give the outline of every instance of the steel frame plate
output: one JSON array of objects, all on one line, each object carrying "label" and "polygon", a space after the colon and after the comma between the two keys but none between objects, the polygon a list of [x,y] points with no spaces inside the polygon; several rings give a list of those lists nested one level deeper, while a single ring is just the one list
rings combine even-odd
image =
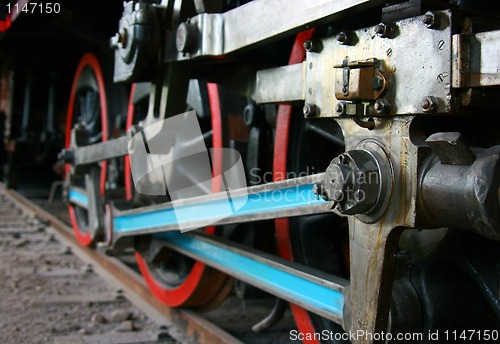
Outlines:
[{"label": "steel frame plate", "polygon": [[[388,78],[390,83],[388,91],[383,97],[388,98],[392,106],[389,114],[396,115],[419,114],[423,113],[421,105],[422,99],[427,96],[435,96],[438,100],[437,113],[448,113],[452,111],[451,74],[452,35],[451,26],[451,13],[447,11],[439,12],[441,23],[438,29],[427,28],[422,21],[422,16],[402,20],[397,22],[393,38],[383,38],[376,35],[374,31],[374,26],[355,31],[357,44],[353,45],[340,45],[333,36],[322,40],[323,49],[319,52],[308,52],[306,56],[305,93],[305,102],[316,105],[320,117],[338,117],[335,111],[338,101],[335,96],[335,81],[336,70],[333,66],[341,64],[346,57],[351,61],[360,61],[375,58],[381,61],[381,70]],[[372,106],[368,106],[366,115],[377,116]]]}]

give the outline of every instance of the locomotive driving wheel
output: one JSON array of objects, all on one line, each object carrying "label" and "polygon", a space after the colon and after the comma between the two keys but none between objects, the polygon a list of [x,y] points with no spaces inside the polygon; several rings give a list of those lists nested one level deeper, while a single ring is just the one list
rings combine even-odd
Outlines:
[{"label": "locomotive driving wheel", "polygon": [[[233,280],[227,275],[163,246],[160,239],[152,238],[141,238],[136,245],[136,257],[139,268],[150,290],[157,299],[171,307],[190,307],[200,309],[210,309],[216,307],[228,296],[232,289]],[[205,146],[218,149],[223,147],[223,118],[221,113],[218,86],[214,84],[209,84],[196,80],[191,80],[187,97],[187,110],[195,110],[205,139]],[[139,124],[146,116],[140,109],[147,109],[147,106],[140,106],[147,103],[147,99],[134,99],[133,91],[137,88],[133,87],[129,104],[129,109],[127,121],[127,128],[134,124]],[[127,199],[134,199],[134,193],[128,165],[125,169],[125,181]],[[222,161],[213,158],[212,164],[213,174],[221,173]],[[208,227],[203,230],[207,233],[215,235],[217,231],[215,227]],[[212,185],[212,192],[220,190],[220,185]]]},{"label": "locomotive driving wheel", "polygon": [[[66,130],[66,138],[65,147],[69,150],[73,144],[72,139],[72,132],[74,128],[84,133],[86,139],[78,144],[91,144],[108,140],[108,108],[104,78],[100,63],[94,54],[88,53],[81,58],[76,70],[71,89],[67,115]],[[79,243],[84,246],[90,246],[101,233],[91,230],[90,221],[96,220],[89,218],[89,212],[85,207],[71,203],[68,207],[70,219],[76,237]],[[98,172],[94,171],[88,175],[78,175],[70,173],[70,166],[66,164],[66,173],[71,188],[76,187],[87,191],[91,183],[98,185],[99,196],[104,196],[106,186],[107,160],[99,163]]]},{"label": "locomotive driving wheel", "polygon": [[[320,121],[310,122],[304,119],[298,109],[289,105],[280,105],[278,112],[274,151],[273,173],[275,182],[289,175],[294,176],[317,173],[325,170],[333,155],[340,152],[343,148],[343,138],[339,127],[332,121]],[[346,227],[335,215],[318,215],[298,218],[285,218],[275,220],[276,234],[279,255],[285,259],[292,260],[323,270],[345,276],[347,272],[345,255],[348,251],[347,238],[341,238],[346,232],[345,228],[341,228],[334,234],[333,226]],[[318,333],[327,328],[334,331],[342,331],[341,327],[320,317],[310,313],[298,306],[292,304],[291,309],[298,330],[305,335]],[[298,34],[296,38],[290,55],[289,64],[301,63],[305,57],[304,42],[312,37],[313,29]],[[313,339],[303,341],[307,343],[319,343],[319,341]],[[294,137],[293,146],[289,140],[290,136]],[[330,260],[324,260],[326,254]],[[337,245],[342,241],[344,245]],[[320,150],[314,147],[323,147]]]}]

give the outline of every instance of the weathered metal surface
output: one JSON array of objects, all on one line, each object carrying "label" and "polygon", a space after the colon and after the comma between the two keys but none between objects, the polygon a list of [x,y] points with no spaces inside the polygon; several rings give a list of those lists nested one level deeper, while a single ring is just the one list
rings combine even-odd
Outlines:
[{"label": "weathered metal surface", "polygon": [[458,88],[493,86],[500,84],[500,30],[484,32],[474,34],[467,32],[453,35],[453,73],[452,86]]},{"label": "weathered metal surface", "polygon": [[475,161],[476,157],[465,141],[460,133],[456,132],[450,132],[446,133],[436,133],[430,136],[426,140],[426,142],[438,157],[442,164],[459,165],[470,165]]},{"label": "weathered metal surface", "polygon": [[128,154],[128,138],[125,136],[119,138],[113,139],[106,141],[84,146],[78,147],[73,147],[74,153],[74,160],[73,165],[82,165],[91,164],[99,162],[103,160],[107,160],[118,157],[124,156]]},{"label": "weathered metal surface", "polygon": [[453,164],[437,160],[427,161],[427,166],[422,170],[421,191],[419,195],[422,204],[419,215],[428,227],[451,226],[455,228],[470,229],[487,238],[500,241],[500,209],[498,205],[498,198],[500,186],[500,146],[496,146],[480,151],[473,164]]},{"label": "weathered metal surface", "polygon": [[203,56],[219,56],[239,51],[255,45],[275,41],[286,35],[290,35],[303,30],[312,25],[320,25],[326,22],[342,17],[348,11],[356,11],[365,8],[371,8],[383,4],[385,1],[373,0],[341,0],[332,2],[328,0],[288,0],[284,1],[256,0],[225,13],[203,13],[191,18],[190,24],[197,26],[197,34],[195,38],[198,43],[195,50],[191,53],[178,51],[176,45],[177,32],[174,32],[167,37],[164,50],[165,54],[163,62],[170,62],[190,59]]},{"label": "weathered metal surface", "polygon": [[[424,97],[431,95],[437,99],[438,103],[434,111],[438,113],[449,113],[453,110],[451,102],[451,32],[451,14],[447,11],[439,12],[441,23],[437,29],[428,29],[422,21],[422,16],[400,20],[394,24],[396,33],[390,38],[383,38],[375,33],[375,26],[355,31],[357,44],[349,45],[340,45],[334,37],[326,38],[321,40],[323,48],[320,52],[308,52],[306,57],[305,94],[305,102],[316,105],[319,110],[317,117],[338,117],[336,110],[340,100],[344,100],[344,95],[338,99],[335,86],[342,82],[342,78],[346,78],[339,68],[333,67],[356,61],[365,61],[376,58],[375,69],[380,70],[386,78],[389,85],[383,96],[390,102],[390,108],[382,114],[397,115],[422,114],[421,102]],[[367,91],[352,99],[366,106],[362,114],[369,116],[376,116],[380,114],[375,108],[372,94],[366,97]],[[372,83],[365,80],[363,87],[373,87]],[[360,68],[352,68],[350,79],[358,77],[352,73]],[[349,87],[360,89],[360,86],[354,87],[353,82],[348,79]],[[383,94],[379,93],[377,99]],[[360,98],[364,94],[365,99]]]},{"label": "weathered metal surface", "polygon": [[500,30],[495,31],[485,32],[475,34],[470,37],[470,78],[469,83],[470,87],[491,86],[500,85]]},{"label": "weathered metal surface", "polygon": [[258,103],[265,103],[282,102],[303,100],[304,98],[303,80],[305,64],[301,63],[272,69],[261,70],[256,73],[255,86],[249,96]]},{"label": "weathered metal surface", "polygon": [[[385,164],[390,167],[384,171],[387,186],[382,191],[385,199],[372,214],[361,214],[349,216],[350,260],[350,284],[349,289],[351,312],[344,317],[344,328],[366,334],[387,331],[391,291],[392,289],[395,254],[401,228],[414,226],[416,209],[415,198],[417,191],[417,169],[418,163],[416,159],[418,148],[410,141],[410,131],[411,117],[401,117],[389,118],[377,118],[373,130],[369,131],[359,126],[349,118],[337,119],[346,139],[346,151],[358,149],[376,150],[383,149],[376,153],[385,159]],[[372,343],[369,337],[359,338],[358,343]],[[377,145],[367,145],[369,141],[377,142]],[[368,131],[370,138],[366,138]]]}]

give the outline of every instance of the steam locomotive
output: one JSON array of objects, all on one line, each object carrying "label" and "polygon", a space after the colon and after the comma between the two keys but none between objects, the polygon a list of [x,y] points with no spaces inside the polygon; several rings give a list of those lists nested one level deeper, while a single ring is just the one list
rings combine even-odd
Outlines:
[{"label": "steam locomotive", "polygon": [[500,327],[500,139],[498,132],[500,101],[500,13],[497,2],[475,0],[252,0],[162,0],[104,1],[90,0],[43,2],[3,0],[0,10],[0,101],[3,177],[9,187],[37,169],[37,178],[63,178],[71,223],[79,243],[112,254],[134,249],[138,265],[153,295],[170,307],[214,309],[235,291],[258,289],[277,299],[270,314],[253,328],[263,332],[276,324],[289,304],[296,323],[295,337],[309,343],[431,342],[437,332],[442,340],[479,342],[498,340]]}]

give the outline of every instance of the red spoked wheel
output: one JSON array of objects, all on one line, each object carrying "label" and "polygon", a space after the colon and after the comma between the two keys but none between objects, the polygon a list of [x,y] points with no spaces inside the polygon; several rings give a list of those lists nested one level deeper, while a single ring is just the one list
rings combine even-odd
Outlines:
[{"label": "red spoked wheel", "polygon": [[[343,150],[343,138],[340,128],[334,120],[326,119],[313,121],[305,120],[292,105],[279,105],[275,139],[273,170],[274,181],[278,181],[291,172],[297,175],[325,170],[331,160],[332,152]],[[344,246],[349,242],[342,235],[347,233],[345,226],[338,217],[332,214],[279,219],[275,221],[278,250],[281,257],[330,273],[344,277],[348,271],[348,247]],[[314,337],[314,333],[320,333],[324,330],[335,332],[341,332],[342,328],[336,324],[309,312],[295,305],[291,305],[292,313],[299,332],[304,335],[304,343],[321,343]],[[302,44],[312,36],[314,30],[308,30],[297,35],[288,64],[301,63],[306,55]],[[290,134],[294,139],[293,146],[289,141]],[[338,231],[332,231],[331,226],[338,227]],[[325,262],[325,255],[330,258]],[[316,147],[323,147],[319,151]]]},{"label": "red spoked wheel", "polygon": [[[292,113],[292,105],[280,105],[278,111],[274,149],[273,176],[274,181],[278,181],[287,174],[287,159],[289,140],[290,125]],[[275,219],[276,234],[279,255],[288,260],[293,260],[289,222],[287,218]],[[296,324],[299,331],[304,334],[315,334],[314,326],[308,312],[301,307],[291,304],[292,313]],[[294,43],[290,57],[289,64],[301,63],[306,55],[303,46],[304,42],[310,38],[313,33],[313,28],[304,32],[298,34]],[[316,340],[306,340],[305,343],[320,343]],[[309,337],[314,338],[314,336]]]},{"label": "red spoked wheel", "polygon": [[[213,269],[198,261],[194,261],[173,251],[165,249],[160,260],[148,260],[142,252],[137,251],[135,255],[141,272],[149,288],[155,297],[163,303],[171,307],[191,307],[201,309],[210,309],[216,307],[228,296],[232,289],[233,280],[225,274]],[[208,111],[209,116],[203,116],[210,122],[205,124],[211,126],[211,142],[213,149],[222,148],[223,144],[222,125],[218,86],[210,83],[206,85],[206,95],[209,104]],[[130,165],[126,157],[125,175],[124,179],[127,197],[130,201],[133,197],[133,185],[130,174]],[[135,87],[132,87],[127,120],[127,130],[135,121],[135,106],[133,102]],[[220,175],[222,168],[222,158],[216,154],[212,157],[213,175]],[[211,235],[216,233],[215,227],[209,227],[204,230]],[[216,183],[212,185],[212,192],[219,191],[221,186]],[[204,118],[200,118],[201,123]],[[200,84],[200,88],[204,87]]]},{"label": "red spoked wheel", "polygon": [[[65,147],[68,149],[71,145],[71,132],[73,127],[77,124],[81,125],[89,132],[89,143],[94,143],[108,140],[108,116],[106,95],[104,78],[100,64],[96,56],[91,53],[87,53],[81,59],[77,67],[71,88],[67,114]],[[88,229],[88,217],[87,210],[79,206],[70,204],[68,207],[70,219],[76,237],[79,243],[84,246],[91,246],[97,233],[91,233]],[[102,196],[105,192],[107,167],[107,161],[102,161],[100,165],[99,189]],[[70,165],[66,164],[66,174],[70,179],[70,185],[86,189],[85,177],[70,176]]]}]

